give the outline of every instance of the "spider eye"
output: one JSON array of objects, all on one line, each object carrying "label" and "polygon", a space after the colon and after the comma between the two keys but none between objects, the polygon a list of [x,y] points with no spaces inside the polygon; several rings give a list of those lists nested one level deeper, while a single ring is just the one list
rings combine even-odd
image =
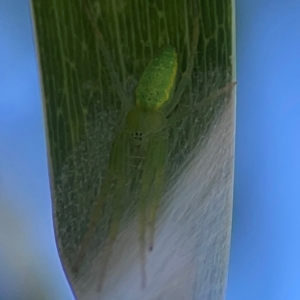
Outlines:
[{"label": "spider eye", "polygon": [[135,132],[131,133],[131,135],[134,140],[134,141],[139,142],[141,142],[143,139],[143,133],[141,132]]}]

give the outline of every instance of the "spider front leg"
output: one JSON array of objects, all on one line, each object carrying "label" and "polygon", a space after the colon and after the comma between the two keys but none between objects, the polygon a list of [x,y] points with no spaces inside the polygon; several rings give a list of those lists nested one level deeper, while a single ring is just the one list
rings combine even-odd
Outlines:
[{"label": "spider front leg", "polygon": [[105,244],[103,264],[100,274],[100,279],[99,290],[103,282],[112,248],[114,242],[118,233],[120,221],[122,216],[122,201],[126,194],[126,187],[127,189],[126,181],[128,177],[128,156],[129,146],[128,133],[123,131],[114,138],[111,150],[107,169],[103,178],[99,195],[98,200],[93,207],[87,230],[80,243],[79,250],[72,268],[73,272],[77,274],[81,267],[87,252],[90,243],[94,235],[98,223],[101,217],[107,201],[112,201],[112,216],[106,244]]},{"label": "spider front leg", "polygon": [[139,204],[138,211],[139,209],[140,237],[141,265],[142,271],[142,285],[145,286],[146,280],[146,273],[145,269],[146,259],[146,243],[145,239],[147,222],[149,226],[150,232],[149,250],[152,250],[153,246],[155,229],[155,221],[159,203],[162,196],[162,193],[165,181],[165,171],[168,155],[168,133],[165,129],[160,132],[151,134],[148,141],[148,148],[143,168],[142,176],[140,181]]}]

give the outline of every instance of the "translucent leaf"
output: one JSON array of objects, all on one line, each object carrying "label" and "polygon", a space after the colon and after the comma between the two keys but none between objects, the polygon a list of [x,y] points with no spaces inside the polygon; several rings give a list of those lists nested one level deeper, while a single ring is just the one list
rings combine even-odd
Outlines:
[{"label": "translucent leaf", "polygon": [[[38,52],[43,87],[50,174],[52,186],[53,213],[57,242],[62,263],[76,298],[83,299],[224,299],[228,264],[232,207],[234,128],[234,20],[232,1],[185,0],[75,0],[32,0]],[[167,156],[159,151],[151,157],[154,164],[163,155],[167,162],[163,167],[164,174],[163,189],[158,202],[153,249],[149,238],[149,213],[155,188],[155,179],[148,179],[149,196],[141,198],[143,175],[152,170],[146,159],[148,149],[155,149],[153,140],[136,145],[130,143],[130,156],[123,151],[121,138],[116,144],[122,148],[120,162],[112,150],[118,134],[126,132],[125,118],[130,108],[135,106],[135,89],[147,66],[165,45],[172,45],[176,50],[179,62],[174,95],[183,85],[181,99],[168,111],[159,108],[166,120]],[[146,251],[142,252],[141,229],[143,221],[146,225]],[[124,173],[112,172],[112,165],[128,171]],[[141,204],[145,203],[147,214],[141,218]],[[112,173],[112,179],[105,185],[106,175]],[[100,202],[104,187],[108,191]],[[161,131],[153,136],[161,137]],[[113,239],[112,231],[117,233]],[[187,73],[187,80],[182,80]]]}]

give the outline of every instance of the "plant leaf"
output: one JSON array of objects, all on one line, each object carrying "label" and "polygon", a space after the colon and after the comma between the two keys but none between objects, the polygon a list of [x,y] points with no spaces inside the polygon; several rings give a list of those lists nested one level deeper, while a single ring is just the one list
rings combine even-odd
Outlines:
[{"label": "plant leaf", "polygon": [[[52,195],[55,230],[61,260],[76,298],[85,299],[224,299],[228,264],[232,207],[234,128],[234,109],[233,84],[223,93],[217,92],[234,80],[234,34],[233,3],[229,0],[220,1],[216,0],[99,0],[90,1],[91,10],[104,40],[98,38],[82,0],[32,0],[32,4],[43,89]],[[191,113],[170,130],[167,175],[167,184],[158,215],[154,250],[147,255],[147,287],[141,288],[140,260],[137,216],[131,196],[123,202],[124,212],[118,237],[114,244],[103,288],[99,291],[99,271],[103,265],[100,257],[108,234],[112,213],[111,203],[106,203],[104,212],[87,249],[86,260],[78,274],[72,271],[72,265],[81,246],[82,238],[87,230],[108,161],[111,144],[117,128],[121,128],[129,101],[134,101],[134,89],[148,63],[165,44],[170,44],[177,49],[179,60],[179,77],[183,75],[191,54],[191,43],[195,8],[199,17],[200,36],[191,80],[179,103],[174,109],[179,114],[191,109]],[[134,186],[131,191],[133,196],[139,189]],[[123,91],[128,99],[119,99]]]}]

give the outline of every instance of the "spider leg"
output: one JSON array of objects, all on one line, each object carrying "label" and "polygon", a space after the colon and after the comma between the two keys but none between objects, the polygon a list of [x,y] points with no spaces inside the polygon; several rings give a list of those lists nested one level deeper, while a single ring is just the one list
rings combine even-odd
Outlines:
[{"label": "spider leg", "polygon": [[192,112],[197,111],[202,109],[206,106],[210,104],[213,100],[222,95],[228,93],[226,92],[231,92],[237,83],[235,82],[230,82],[220,89],[211,95],[205,98],[198,104],[196,104],[190,108],[187,108],[180,111],[172,114],[170,118],[168,120],[168,125],[175,128],[177,123],[178,122],[182,120],[191,114]]},{"label": "spider leg", "polygon": [[122,216],[122,200],[124,196],[124,187],[126,183],[125,177],[118,180],[117,186],[115,187],[116,191],[114,199],[112,200],[113,212],[111,221],[110,225],[110,229],[107,241],[105,247],[102,261],[101,268],[99,275],[98,291],[101,291],[102,287],[107,271],[107,269],[113,249],[113,246],[119,231],[120,223]]},{"label": "spider leg", "polygon": [[193,12],[193,27],[191,47],[190,51],[191,53],[189,58],[188,59],[187,66],[185,71],[182,75],[180,81],[177,85],[177,87],[172,98],[165,108],[164,107],[165,116],[169,116],[179,102],[186,88],[190,82],[192,73],[194,66],[194,62],[197,51],[198,44],[200,31],[199,26],[199,15],[198,8],[195,0],[193,3],[194,4],[192,8]]},{"label": "spider leg", "polygon": [[[80,244],[80,249],[72,268],[73,272],[77,273],[83,262],[86,255],[87,249],[94,235],[95,230],[101,216],[105,203],[109,197],[112,201],[113,212],[110,230],[108,237],[108,241],[105,252],[110,248],[108,244],[112,244],[115,239],[118,232],[119,222],[121,218],[122,212],[121,202],[126,190],[126,179],[128,175],[128,163],[127,159],[128,155],[128,134],[124,132],[120,132],[116,137],[113,142],[109,159],[109,163],[102,183],[99,198],[97,202],[93,208],[87,231],[86,232]],[[106,269],[106,261],[103,268],[102,274],[104,274]],[[105,258],[108,261],[109,254]]]},{"label": "spider leg", "polygon": [[80,249],[75,261],[75,262],[72,267],[72,271],[77,274],[79,270],[82,265],[83,262],[90,242],[94,234],[95,229],[98,223],[102,213],[104,201],[108,194],[109,189],[112,182],[112,178],[111,173],[107,172],[102,185],[100,194],[99,199],[93,208],[93,212],[88,225],[88,228],[81,242],[80,243]]},{"label": "spider leg", "polygon": [[[163,161],[162,163],[159,170],[157,170],[153,183],[154,193],[150,209],[149,210],[149,217],[148,221],[150,229],[149,251],[152,251],[154,246],[155,231],[155,227],[156,215],[159,205],[159,201],[162,196],[163,189],[165,176],[165,167],[166,165]],[[161,153],[162,157],[164,154],[167,159],[167,153]]]},{"label": "spider leg", "polygon": [[119,97],[122,101],[122,105],[123,107],[125,102],[126,104],[124,108],[127,109],[131,102],[124,91],[118,75],[117,74],[113,61],[112,56],[111,56],[103,37],[103,36],[99,28],[98,28],[96,20],[92,11],[91,4],[90,6],[89,0],[81,0],[85,11],[96,35],[98,39],[101,51],[107,68],[110,74],[111,80],[113,84],[116,88],[116,91]]},{"label": "spider leg", "polygon": [[[168,150],[168,137],[166,131],[161,131],[163,132],[156,133],[149,137],[148,149],[141,179],[141,187],[139,195],[139,207],[140,239],[141,262],[142,274],[142,285],[145,286],[146,282],[146,272],[145,268],[146,260],[146,246],[145,237],[147,220],[150,227],[150,242],[149,249],[153,249],[153,243],[155,227],[155,218],[159,203],[162,196],[162,191],[164,184],[164,174],[167,160]],[[148,205],[149,207],[149,211],[147,211]]]}]

